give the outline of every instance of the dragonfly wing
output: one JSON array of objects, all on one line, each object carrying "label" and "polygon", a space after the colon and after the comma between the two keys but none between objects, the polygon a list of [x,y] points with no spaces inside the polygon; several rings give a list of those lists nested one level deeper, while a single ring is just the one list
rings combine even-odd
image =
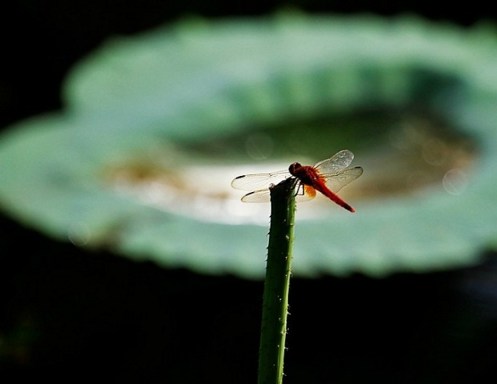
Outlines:
[{"label": "dragonfly wing", "polygon": [[[250,192],[243,196],[241,200],[248,203],[257,203],[270,202],[270,189],[268,188],[257,190]],[[299,184],[296,189],[295,200],[300,202],[307,201],[313,199],[316,195],[316,191],[313,187],[301,184]]]},{"label": "dragonfly wing", "polygon": [[253,203],[261,203],[270,202],[270,190],[266,188],[267,189],[258,190],[250,192],[243,196],[241,199],[242,202]]},{"label": "dragonfly wing", "polygon": [[343,170],[333,175],[324,176],[325,183],[328,188],[333,192],[337,192],[345,186],[356,179],[363,174],[363,168],[359,166],[356,167],[348,168]]},{"label": "dragonfly wing", "polygon": [[335,174],[344,169],[348,167],[351,163],[354,157],[353,153],[348,150],[342,150],[337,153],[330,158],[317,163],[313,166],[320,172],[321,175],[325,176],[328,174]]},{"label": "dragonfly wing", "polygon": [[287,178],[291,176],[287,170],[278,171],[269,173],[264,173],[241,175],[232,180],[231,186],[236,189],[248,191],[257,191],[262,189],[269,188],[273,184],[277,184]]}]

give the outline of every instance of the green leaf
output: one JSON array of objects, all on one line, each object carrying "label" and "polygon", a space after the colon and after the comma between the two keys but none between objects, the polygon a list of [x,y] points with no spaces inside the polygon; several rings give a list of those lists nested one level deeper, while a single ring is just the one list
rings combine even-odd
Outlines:
[{"label": "green leaf", "polygon": [[352,215],[323,199],[298,205],[293,271],[300,275],[365,273],[378,276],[399,271],[425,271],[475,264],[484,250],[496,248],[494,165],[496,161],[497,44],[492,31],[481,28],[467,31],[446,25],[433,25],[407,18],[389,21],[373,18],[306,17],[282,15],[273,19],[210,22],[183,22],[134,37],[114,39],[76,66],[68,77],[64,91],[65,111],[19,123],[0,137],[0,202],[3,210],[47,234],[89,247],[107,247],[135,260],[152,260],[165,267],[185,267],[208,273],[234,273],[248,278],[264,275],[269,205],[240,203],[238,191],[230,189],[230,180],[239,174],[277,170],[294,161],[315,163],[346,147],[354,152],[365,174],[340,194],[358,210]]}]

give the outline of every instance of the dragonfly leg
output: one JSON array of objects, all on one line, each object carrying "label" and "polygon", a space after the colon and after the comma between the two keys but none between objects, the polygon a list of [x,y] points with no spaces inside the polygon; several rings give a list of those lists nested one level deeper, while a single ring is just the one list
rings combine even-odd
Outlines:
[{"label": "dragonfly leg", "polygon": [[304,185],[303,183],[299,183],[298,188],[295,189],[295,196],[300,196],[298,195],[303,196],[305,193]]}]

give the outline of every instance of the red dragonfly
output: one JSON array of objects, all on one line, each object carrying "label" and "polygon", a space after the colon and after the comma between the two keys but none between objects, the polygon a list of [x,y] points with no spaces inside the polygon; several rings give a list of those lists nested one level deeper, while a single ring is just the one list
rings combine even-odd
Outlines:
[{"label": "red dragonfly", "polygon": [[317,190],[337,204],[351,212],[356,210],[347,203],[336,194],[340,189],[359,177],[364,172],[361,166],[349,167],[354,157],[353,153],[348,150],[342,150],[334,155],[330,158],[319,162],[313,166],[304,166],[297,162],[291,164],[288,170],[279,171],[268,173],[249,174],[236,177],[231,184],[233,188],[247,191],[251,191],[242,197],[242,202],[266,202],[270,200],[270,186],[277,184],[285,179],[293,176],[296,180],[296,199],[302,201],[314,198]]}]

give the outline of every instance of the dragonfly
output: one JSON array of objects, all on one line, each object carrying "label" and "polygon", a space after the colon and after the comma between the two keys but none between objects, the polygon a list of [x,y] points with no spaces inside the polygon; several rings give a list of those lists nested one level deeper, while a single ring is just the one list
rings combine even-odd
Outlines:
[{"label": "dragonfly", "polygon": [[244,195],[241,199],[244,202],[266,202],[270,201],[270,189],[271,187],[288,178],[293,177],[295,181],[296,200],[303,201],[313,199],[318,191],[335,203],[351,212],[355,212],[355,209],[337,195],[338,191],[362,175],[364,169],[359,166],[349,167],[354,157],[353,153],[348,150],[342,150],[331,157],[317,163],[313,166],[307,165],[302,165],[297,162],[292,163],[287,170],[265,173],[248,174],[239,176],[233,179],[231,183],[233,188],[250,192]]}]

